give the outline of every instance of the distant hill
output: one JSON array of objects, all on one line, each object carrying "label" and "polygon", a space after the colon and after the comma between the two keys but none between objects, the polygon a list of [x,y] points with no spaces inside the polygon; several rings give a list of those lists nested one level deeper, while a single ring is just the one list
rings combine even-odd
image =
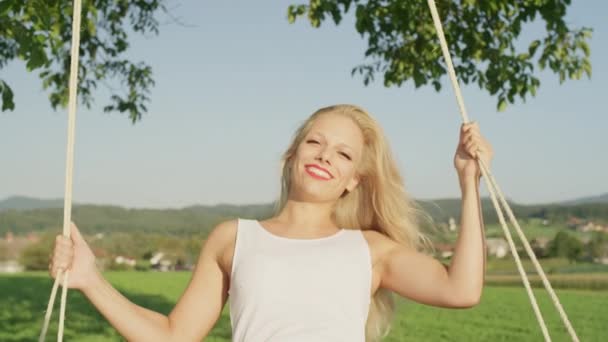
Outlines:
[{"label": "distant hill", "polygon": [[[22,196],[12,196],[0,201],[0,211],[11,209],[18,210],[44,209],[53,208],[63,208],[63,199],[44,199]],[[446,198],[442,199],[432,199],[418,200],[418,202],[423,208],[440,216],[455,216],[460,210],[460,199],[456,198]],[[594,203],[603,204],[608,204],[608,193],[598,195],[585,197],[559,202],[522,205],[517,204],[507,199],[508,204],[515,210],[515,207],[535,207],[544,206],[590,204]],[[193,205],[182,209],[191,209],[214,208],[221,211],[238,211],[244,207],[256,207],[256,205],[241,205],[220,204],[207,206],[199,205]],[[482,198],[482,206],[491,208],[492,204],[489,198]],[[84,205],[83,204],[75,203],[74,206]],[[263,204],[260,206],[268,206],[272,204]],[[147,209],[151,211],[156,209]]]},{"label": "distant hill", "polygon": [[[252,205],[235,205],[223,204],[207,206],[199,205],[176,209],[136,209],[107,205],[95,205],[75,204],[72,213],[73,219],[79,226],[83,232],[124,232],[133,231],[168,234],[206,234],[219,222],[237,217],[262,219],[273,215],[273,203]],[[0,202],[0,237],[8,231],[18,234],[23,234],[35,231],[60,230],[63,218],[63,199],[46,200],[23,197],[11,197]],[[571,217],[575,217],[608,223],[608,202],[600,202],[596,199],[607,195],[597,196],[595,201],[589,202],[585,198],[570,202],[574,204],[547,204],[523,205],[507,201],[518,219],[535,218],[548,219],[552,222],[565,222]],[[417,202],[424,211],[430,215],[436,224],[446,222],[451,218],[460,220],[461,199],[437,199],[435,200],[421,200]],[[483,220],[487,224],[494,224],[498,222],[497,215],[489,198],[482,198]]]},{"label": "distant hill", "polygon": [[12,196],[0,201],[0,211],[12,209],[17,210],[45,209],[48,208],[62,208],[64,204],[62,199],[41,199],[22,196]]},{"label": "distant hill", "polygon": [[586,204],[593,203],[608,203],[608,193],[605,193],[600,195],[594,196],[584,197],[576,199],[565,201],[557,204],[568,205]]},{"label": "distant hill", "polygon": [[[207,206],[198,205],[179,209],[135,209],[106,205],[74,204],[72,212],[72,220],[78,224],[81,231],[88,233],[97,232],[126,232],[135,231],[147,233],[176,234],[206,234],[219,222],[238,217],[262,219],[272,214],[273,204],[248,205],[231,205],[223,204]],[[54,230],[60,232],[63,220],[63,200],[37,200],[29,198],[22,199],[12,197],[0,202],[3,208],[0,212],[0,237],[9,231],[18,234]]]}]

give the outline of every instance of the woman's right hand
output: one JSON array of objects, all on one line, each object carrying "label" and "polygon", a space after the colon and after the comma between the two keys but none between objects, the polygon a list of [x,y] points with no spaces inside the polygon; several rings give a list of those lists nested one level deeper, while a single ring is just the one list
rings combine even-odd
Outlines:
[{"label": "woman's right hand", "polygon": [[[53,252],[49,265],[49,272],[52,278],[56,278],[60,269],[64,271],[69,270],[68,288],[83,290],[88,286],[97,274],[97,268],[95,262],[95,257],[91,249],[81,235],[76,225],[71,222],[71,230],[70,239],[62,235],[57,235]],[[63,274],[60,280],[61,285],[63,281]]]}]

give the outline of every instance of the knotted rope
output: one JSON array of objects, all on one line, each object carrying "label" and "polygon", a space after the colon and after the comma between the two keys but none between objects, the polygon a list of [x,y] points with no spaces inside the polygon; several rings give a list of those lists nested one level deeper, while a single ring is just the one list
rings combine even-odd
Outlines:
[{"label": "knotted rope", "polygon": [[[69,83],[68,114],[68,131],[67,142],[66,165],[64,208],[63,235],[69,238],[70,232],[72,201],[72,187],[74,159],[74,142],[77,95],[80,35],[81,11],[81,0],[74,0],[73,4],[72,27],[71,58]],[[45,316],[45,320],[39,338],[39,342],[44,342],[53,308],[59,281],[63,276],[59,326],[57,340],[61,342],[63,338],[67,291],[68,290],[69,270],[59,270],[54,283]]]},{"label": "knotted rope", "polygon": [[[485,181],[500,222],[515,260],[519,272],[529,297],[533,309],[546,341],[551,341],[548,331],[523,267],[509,230],[506,223],[501,209],[496,197],[497,193],[501,203],[504,207],[523,244],[526,251],[533,263],[542,280],[543,284],[550,295],[551,299],[568,331],[573,341],[579,341],[575,331],[570,322],[560,302],[529,244],[502,192],[489,169],[485,164],[482,159],[477,158],[481,171],[483,177]],[[445,37],[441,23],[434,0],[427,0],[439,40],[448,71],[451,82],[459,108],[461,117],[464,123],[468,123],[469,119],[466,110]]]}]

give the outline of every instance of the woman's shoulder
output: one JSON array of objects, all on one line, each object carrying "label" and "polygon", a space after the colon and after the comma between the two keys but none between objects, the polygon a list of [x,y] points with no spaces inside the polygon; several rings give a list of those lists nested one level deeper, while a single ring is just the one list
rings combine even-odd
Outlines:
[{"label": "woman's shoulder", "polygon": [[219,222],[211,231],[207,237],[204,248],[212,248],[212,252],[216,257],[221,268],[226,275],[229,269],[230,270],[229,264],[230,265],[232,258],[233,247],[236,239],[239,219],[233,219]]},{"label": "woman's shoulder", "polygon": [[205,244],[205,248],[211,248],[215,251],[215,255],[222,256],[227,248],[232,244],[233,244],[236,238],[238,225],[238,219],[233,219],[229,220],[223,221],[215,225],[213,229],[209,233],[206,239]]},{"label": "woman's shoulder", "polygon": [[238,219],[233,219],[229,220],[223,221],[215,225],[215,226],[208,235],[207,239],[211,241],[214,245],[219,246],[223,246],[226,244],[228,244],[235,239],[237,233],[238,223]]}]

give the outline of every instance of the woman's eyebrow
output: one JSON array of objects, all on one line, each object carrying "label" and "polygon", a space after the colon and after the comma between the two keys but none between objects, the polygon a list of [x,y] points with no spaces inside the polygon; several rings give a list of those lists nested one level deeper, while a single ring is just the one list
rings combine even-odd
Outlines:
[{"label": "woman's eyebrow", "polygon": [[[354,148],[347,144],[342,142],[343,143],[338,143],[337,146],[345,147],[349,149],[354,153]],[[318,131],[311,131],[310,135],[318,135],[322,137],[322,138],[326,140],[326,136],[322,133]]]}]

